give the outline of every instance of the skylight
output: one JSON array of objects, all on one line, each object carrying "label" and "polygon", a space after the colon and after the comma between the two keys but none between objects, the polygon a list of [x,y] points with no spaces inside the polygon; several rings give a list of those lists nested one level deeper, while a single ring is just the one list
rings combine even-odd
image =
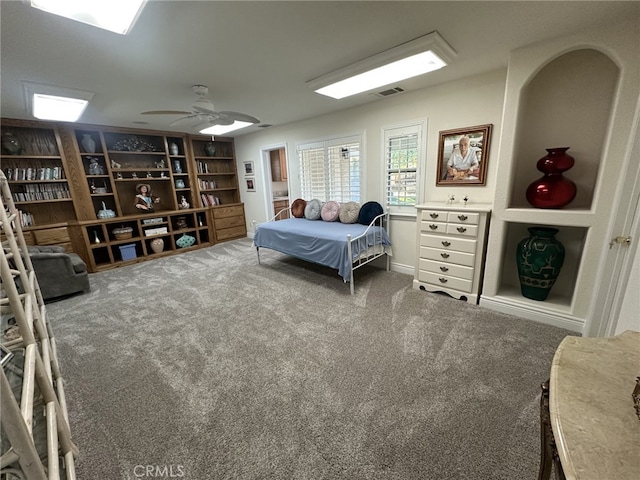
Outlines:
[{"label": "skylight", "polygon": [[33,113],[34,117],[44,120],[65,121],[74,122],[78,120],[88,105],[88,101],[80,99],[65,97],[61,97],[42,94],[34,94],[33,99]]},{"label": "skylight", "polygon": [[47,12],[124,35],[128,33],[147,0],[30,0],[31,6]]},{"label": "skylight", "polygon": [[65,121],[73,122],[78,120],[86,108],[89,102],[93,97],[94,93],[87,91],[32,82],[22,81],[25,104],[26,111],[31,112],[34,117],[42,120]]}]

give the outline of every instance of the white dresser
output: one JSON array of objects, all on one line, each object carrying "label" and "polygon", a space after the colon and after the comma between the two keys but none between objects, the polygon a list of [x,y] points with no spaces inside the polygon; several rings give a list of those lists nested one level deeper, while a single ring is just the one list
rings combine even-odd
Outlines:
[{"label": "white dresser", "polygon": [[429,203],[417,206],[417,239],[418,257],[413,284],[413,288],[433,292],[443,292],[453,297],[477,304],[481,290],[484,261],[491,206],[478,204],[465,206],[460,204]]}]

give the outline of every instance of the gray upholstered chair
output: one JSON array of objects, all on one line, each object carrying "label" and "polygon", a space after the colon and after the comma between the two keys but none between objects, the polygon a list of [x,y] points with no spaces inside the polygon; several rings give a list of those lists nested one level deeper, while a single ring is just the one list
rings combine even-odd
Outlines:
[{"label": "gray upholstered chair", "polygon": [[89,291],[90,285],[86,264],[77,254],[66,252],[62,246],[29,246],[28,250],[44,301],[45,300],[66,296],[76,293]]}]

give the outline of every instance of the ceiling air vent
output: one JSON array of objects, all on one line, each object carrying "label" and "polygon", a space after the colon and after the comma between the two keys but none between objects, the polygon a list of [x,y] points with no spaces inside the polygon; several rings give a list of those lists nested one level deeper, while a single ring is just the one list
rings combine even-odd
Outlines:
[{"label": "ceiling air vent", "polygon": [[256,126],[260,128],[266,128],[274,126],[271,124],[260,124]]},{"label": "ceiling air vent", "polygon": [[400,87],[396,87],[375,93],[376,96],[385,97],[399,93],[404,92],[404,89]]}]

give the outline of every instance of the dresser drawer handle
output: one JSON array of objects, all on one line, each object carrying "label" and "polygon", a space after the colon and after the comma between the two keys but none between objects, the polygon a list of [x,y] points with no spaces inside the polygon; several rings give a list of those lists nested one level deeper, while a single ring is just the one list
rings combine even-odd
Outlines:
[{"label": "dresser drawer handle", "polygon": [[450,268],[443,266],[441,266],[439,267],[442,272],[447,272],[449,269]]},{"label": "dresser drawer handle", "polygon": [[447,247],[451,245],[451,243],[447,241],[443,241],[441,242],[443,246]]},{"label": "dresser drawer handle", "polygon": [[435,219],[439,217],[439,214],[435,213],[430,213],[430,217],[433,219]]},{"label": "dresser drawer handle", "polygon": [[440,277],[439,280],[441,283],[447,283],[448,279],[444,278],[445,277]]},{"label": "dresser drawer handle", "polygon": [[463,227],[457,227],[457,231],[461,233],[463,233],[467,231],[467,228]]},{"label": "dresser drawer handle", "polygon": [[465,215],[458,215],[458,219],[461,221],[464,221],[468,219],[469,218]]},{"label": "dresser drawer handle", "polygon": [[449,258],[450,255],[447,253],[441,253],[441,255],[440,253],[441,257],[447,259],[445,258]]},{"label": "dresser drawer handle", "polygon": [[432,224],[430,224],[429,227],[431,230],[436,230],[438,229],[438,225]]}]

